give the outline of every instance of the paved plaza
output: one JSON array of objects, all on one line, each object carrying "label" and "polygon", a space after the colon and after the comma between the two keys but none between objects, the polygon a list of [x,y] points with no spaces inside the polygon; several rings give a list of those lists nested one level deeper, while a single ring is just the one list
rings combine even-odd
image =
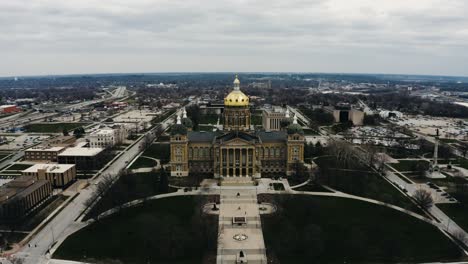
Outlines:
[{"label": "paved plaza", "polygon": [[[236,258],[238,261],[241,250],[244,255],[248,263],[266,263],[266,257],[265,248],[258,205],[256,191],[254,188],[250,189],[245,188],[239,189],[226,189],[222,188],[220,195],[219,235],[218,239],[217,264],[230,263],[236,263]],[[246,219],[245,223],[234,224],[234,218],[240,218],[237,220]]]}]

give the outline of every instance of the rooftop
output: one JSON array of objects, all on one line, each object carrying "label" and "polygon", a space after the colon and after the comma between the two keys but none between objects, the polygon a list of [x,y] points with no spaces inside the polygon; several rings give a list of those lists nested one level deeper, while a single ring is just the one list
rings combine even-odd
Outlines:
[{"label": "rooftop", "polygon": [[67,171],[75,166],[74,164],[35,164],[35,165],[27,169],[22,171],[24,173],[34,173],[41,169],[43,169],[48,173],[62,173]]},{"label": "rooftop", "polygon": [[73,148],[68,148],[58,155],[59,157],[64,156],[95,156],[104,150],[102,148],[98,148],[78,147],[71,147]]},{"label": "rooftop", "polygon": [[48,151],[55,152],[60,151],[64,149],[64,147],[56,146],[38,146],[27,149],[26,151]]}]

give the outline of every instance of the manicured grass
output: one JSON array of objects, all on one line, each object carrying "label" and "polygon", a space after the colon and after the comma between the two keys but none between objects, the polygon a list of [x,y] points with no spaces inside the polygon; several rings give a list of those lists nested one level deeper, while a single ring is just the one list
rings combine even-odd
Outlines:
[{"label": "manicured grass", "polygon": [[121,263],[141,264],[152,263],[200,263],[206,254],[215,254],[217,234],[217,216],[202,215],[199,208],[202,204],[201,197],[189,196],[180,196],[149,201],[142,206],[124,209],[119,213],[94,223],[67,238],[54,254],[54,258],[71,260],[109,263],[113,261],[121,261]]},{"label": "manicured grass", "polygon": [[84,126],[90,124],[88,123],[34,123],[36,124],[31,124],[27,125],[24,127],[26,132],[47,133],[61,133],[65,128],[68,132],[78,127]]},{"label": "manicured grass", "polygon": [[147,168],[151,168],[157,166],[157,161],[155,160],[144,157],[140,157],[128,168],[130,169]]},{"label": "manicured grass", "polygon": [[279,191],[284,191],[285,189],[284,185],[281,183],[270,183],[270,186],[273,187],[274,190]]},{"label": "manicured grass", "polygon": [[392,163],[391,166],[397,170],[400,171],[413,171],[417,170],[417,164],[421,162],[425,163],[429,163],[427,161],[421,160],[399,160],[399,162],[397,163]]},{"label": "manicured grass", "polygon": [[363,197],[374,199],[401,207],[415,212],[420,214],[424,214],[418,207],[414,205],[410,199],[402,193],[395,187],[383,178],[366,167],[357,162],[352,162],[350,168],[342,168],[342,165],[333,157],[327,156],[329,157],[320,157],[315,160],[321,171],[320,182],[325,185],[329,186],[339,191]]},{"label": "manicured grass", "polygon": [[170,158],[170,144],[160,143],[154,143],[144,151],[143,156],[147,156],[152,157],[158,159],[160,159],[163,164],[164,164],[168,162]]},{"label": "manicured grass", "polygon": [[318,184],[312,183],[308,183],[310,184],[307,184],[298,188],[293,189],[296,191],[314,192],[332,192]]},{"label": "manicured grass", "polygon": [[316,131],[312,129],[305,129],[303,130],[305,135],[318,135],[320,134]]},{"label": "manicured grass", "polygon": [[466,231],[468,231],[468,207],[466,203],[459,203],[455,204],[437,204],[436,206],[440,209],[446,214],[462,228]]},{"label": "manicured grass", "polygon": [[272,195],[273,201],[278,207],[278,212],[273,215],[262,215],[263,232],[269,259],[274,260],[278,259],[282,264],[323,263],[378,263],[421,262],[452,260],[458,260],[462,255],[458,247],[454,244],[435,227],[423,221],[390,208],[355,200],[333,197],[316,197],[304,195]]},{"label": "manicured grass", "polygon": [[32,166],[34,165],[32,164],[14,164],[9,167],[5,169],[7,170],[10,171],[16,170],[19,171],[27,169]]},{"label": "manicured grass", "polygon": [[176,191],[171,188],[165,189],[160,185],[159,172],[146,172],[144,173],[137,173],[125,174],[121,176],[95,205],[90,212],[86,215],[85,220],[127,202],[164,193]]}]

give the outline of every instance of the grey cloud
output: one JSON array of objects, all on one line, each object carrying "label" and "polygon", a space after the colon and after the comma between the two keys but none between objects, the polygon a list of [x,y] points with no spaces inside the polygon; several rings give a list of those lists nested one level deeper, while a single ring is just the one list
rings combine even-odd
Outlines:
[{"label": "grey cloud", "polygon": [[[300,71],[381,72],[468,75],[468,62],[458,62],[467,57],[468,41],[468,3],[463,0],[445,1],[442,7],[439,0],[409,1],[360,0],[274,1],[270,0],[244,1],[219,0],[201,1],[155,0],[111,0],[107,1],[79,0],[16,0],[0,2],[0,54],[9,64],[0,64],[0,75],[42,74],[95,72],[211,70]],[[453,66],[442,68],[436,66],[453,59]],[[412,68],[402,67],[405,60],[411,60]],[[122,60],[139,66],[122,65]],[[57,57],[54,61],[47,60],[47,55]]]}]

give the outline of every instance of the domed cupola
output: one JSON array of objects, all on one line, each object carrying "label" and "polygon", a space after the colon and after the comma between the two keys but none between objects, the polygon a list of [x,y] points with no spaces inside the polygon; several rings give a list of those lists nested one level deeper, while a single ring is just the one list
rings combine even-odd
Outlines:
[{"label": "domed cupola", "polygon": [[301,126],[298,124],[296,115],[294,115],[293,122],[292,124],[288,126],[287,131],[288,134],[297,134],[304,135],[304,132]]},{"label": "domed cupola", "polygon": [[187,129],[191,130],[193,127],[193,123],[191,119],[187,117],[187,113],[185,108],[183,108],[183,114],[181,122]]},{"label": "domed cupola", "polygon": [[170,130],[171,135],[178,135],[176,134],[182,135],[186,135],[188,130],[187,129],[183,124],[182,126],[181,119],[180,115],[178,115],[177,118],[177,123],[171,127],[171,132]]},{"label": "domed cupola", "polygon": [[243,93],[240,89],[240,82],[237,75],[233,83],[234,85],[234,89],[225,97],[224,102],[225,106],[240,107],[250,106],[249,105],[249,100],[248,96]]}]

